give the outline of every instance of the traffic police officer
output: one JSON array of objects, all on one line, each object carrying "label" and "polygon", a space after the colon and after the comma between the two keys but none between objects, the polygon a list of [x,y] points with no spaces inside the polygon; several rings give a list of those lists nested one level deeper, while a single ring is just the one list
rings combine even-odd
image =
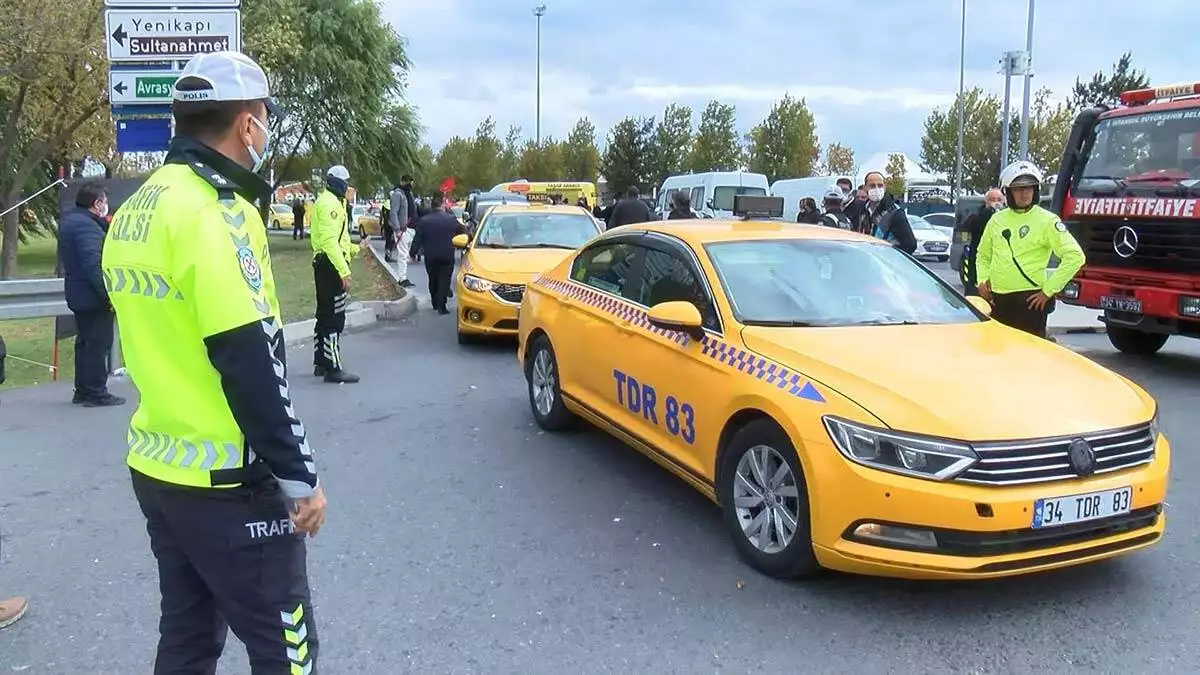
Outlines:
[{"label": "traffic police officer", "polygon": [[[979,294],[993,304],[992,317],[1004,324],[1044,338],[1046,334],[1047,316],[1053,309],[1053,299],[1077,273],[1086,260],[1082,249],[1057,216],[1037,204],[1042,178],[1040,170],[1029,161],[1018,161],[1005,168],[1001,175],[1001,186],[1008,207],[993,214],[987,222],[976,256]],[[1058,268],[1048,279],[1046,272],[1051,253],[1061,259]]]},{"label": "traffic police officer", "polygon": [[194,57],[181,73],[172,95],[176,132],[164,163],[116,213],[103,249],[102,270],[120,326],[119,335],[128,373],[142,396],[128,428],[128,463],[159,571],[162,610],[155,674],[212,673],[223,650],[228,626],[246,646],[253,673],[312,673],[318,647],[306,568],[305,533],[314,537],[324,521],[325,500],[304,428],[290,401],[282,326],[264,224],[254,203],[270,199],[270,185],[258,175],[269,157],[268,115],[279,113],[269,96],[267,77],[257,64],[238,52],[217,52]]},{"label": "traffic police officer", "polygon": [[310,239],[314,253],[313,264],[316,300],[314,352],[314,375],[323,376],[326,383],[356,383],[360,377],[343,370],[340,347],[340,336],[345,327],[345,313],[351,281],[350,263],[358,249],[351,242],[348,229],[346,196],[349,189],[349,172],[344,166],[336,165],[329,169],[326,179],[326,187],[314,204]]}]

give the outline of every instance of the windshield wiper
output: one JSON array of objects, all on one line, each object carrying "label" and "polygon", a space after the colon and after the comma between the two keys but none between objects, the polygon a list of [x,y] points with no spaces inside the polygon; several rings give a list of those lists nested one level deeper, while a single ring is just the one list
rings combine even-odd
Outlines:
[{"label": "windshield wiper", "polygon": [[476,244],[476,248],[508,249],[512,248],[514,247],[501,244],[481,243]]},{"label": "windshield wiper", "polygon": [[545,243],[536,243],[534,244],[523,244],[510,246],[510,248],[519,249],[546,248],[561,249],[571,250],[578,247],[563,244]]},{"label": "windshield wiper", "polygon": [[908,325],[922,325],[922,322],[907,320],[895,320],[884,319],[880,320],[866,320],[851,322],[844,325],[857,326],[885,326]]},{"label": "windshield wiper", "polygon": [[826,326],[829,324],[797,320],[744,320],[743,324],[749,326],[774,327],[815,327]]},{"label": "windshield wiper", "polygon": [[1107,181],[1113,183],[1115,189],[1100,189],[1090,188],[1091,192],[1095,194],[1111,194],[1116,195],[1119,191],[1128,190],[1124,180],[1112,176],[1100,175],[1086,175],[1079,178],[1077,182],[1086,180]]}]

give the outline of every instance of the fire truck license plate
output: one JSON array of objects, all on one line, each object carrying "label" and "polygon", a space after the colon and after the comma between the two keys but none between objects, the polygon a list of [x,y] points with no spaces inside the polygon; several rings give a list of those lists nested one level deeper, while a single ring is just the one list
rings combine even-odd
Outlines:
[{"label": "fire truck license plate", "polygon": [[1140,299],[1124,296],[1100,296],[1100,305],[1101,309],[1129,312],[1139,314],[1143,312],[1143,307]]}]

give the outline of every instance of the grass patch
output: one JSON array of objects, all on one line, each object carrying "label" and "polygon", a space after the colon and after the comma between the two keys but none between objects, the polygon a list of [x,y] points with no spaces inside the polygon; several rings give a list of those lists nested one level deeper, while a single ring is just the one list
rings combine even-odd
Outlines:
[{"label": "grass patch", "polygon": [[[282,314],[285,324],[312,318],[315,305],[312,266],[312,248],[309,240],[296,241],[287,236],[269,236],[272,265]],[[47,366],[18,361],[14,356],[48,365],[53,362],[55,321],[52,317],[12,321],[0,321],[0,333],[7,344],[10,357],[6,362],[7,379],[0,389],[6,389],[50,382],[53,374]],[[351,263],[352,277],[351,300],[393,300],[403,296],[389,275],[369,252],[364,252]],[[34,239],[19,247],[19,274],[21,278],[54,277],[56,262],[56,239],[47,237]],[[73,337],[59,342],[59,379],[70,382],[74,376]]]}]

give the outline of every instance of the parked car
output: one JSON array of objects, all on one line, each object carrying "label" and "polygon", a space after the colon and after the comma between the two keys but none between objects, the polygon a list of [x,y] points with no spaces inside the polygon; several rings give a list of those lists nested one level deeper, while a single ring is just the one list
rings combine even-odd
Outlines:
[{"label": "parked car", "polygon": [[919,259],[925,260],[932,259],[942,262],[949,261],[949,252],[951,241],[951,236],[936,228],[921,216],[907,215],[908,219],[917,240],[917,248],[913,255]]},{"label": "parked car", "polygon": [[294,215],[290,204],[271,204],[270,211],[270,228],[275,230],[288,229],[292,229],[294,222]]},{"label": "parked car", "polygon": [[942,232],[952,238],[955,225],[955,214],[948,212],[940,212],[938,213],[932,213],[921,216],[936,229]]}]

